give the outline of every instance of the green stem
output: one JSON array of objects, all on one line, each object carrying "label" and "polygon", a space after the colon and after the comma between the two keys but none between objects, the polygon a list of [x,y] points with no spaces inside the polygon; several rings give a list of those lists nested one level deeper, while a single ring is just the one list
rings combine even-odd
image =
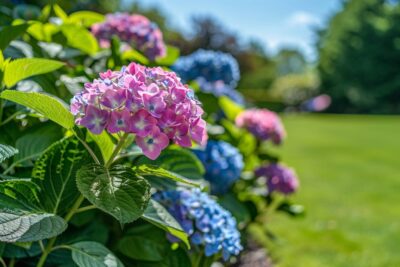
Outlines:
[{"label": "green stem", "polygon": [[[23,112],[21,111],[17,111],[2,122],[0,122],[0,126],[2,126],[6,124],[12,120],[16,117],[21,114],[23,114]],[[1,118],[1,114],[0,116]]]},{"label": "green stem", "polygon": [[123,147],[125,143],[126,139],[129,135],[129,133],[125,133],[121,138],[118,143],[109,159],[105,165],[106,168],[111,167],[109,166],[113,163],[115,158]]},{"label": "green stem", "polygon": [[10,267],[14,267],[16,262],[15,258],[12,258],[10,261],[8,266]]},{"label": "green stem", "polygon": [[[43,267],[49,254],[50,254],[56,241],[57,237],[54,237],[50,239],[41,256],[37,265],[37,267]],[[78,199],[76,201],[71,209],[68,213],[64,218],[65,221],[67,222],[71,221],[70,220],[79,208],[82,203],[84,200],[84,196],[82,195],[80,195]]]},{"label": "green stem", "polygon": [[74,134],[77,138],[83,145],[89,153],[95,162],[100,165],[100,161],[99,160],[93,151],[90,147],[85,141],[81,139],[75,131],[73,131]]},{"label": "green stem", "polygon": [[2,266],[3,267],[7,267],[7,266],[3,258],[1,256],[0,258],[0,262]]},{"label": "green stem", "polygon": [[76,210],[75,214],[90,210],[98,208],[94,205],[88,205],[90,206],[83,207]]}]

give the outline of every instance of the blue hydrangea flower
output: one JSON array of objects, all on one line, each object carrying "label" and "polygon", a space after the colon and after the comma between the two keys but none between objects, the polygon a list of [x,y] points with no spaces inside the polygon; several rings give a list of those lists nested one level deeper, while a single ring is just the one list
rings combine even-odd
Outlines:
[{"label": "blue hydrangea flower", "polygon": [[230,54],[217,51],[213,51],[201,49],[187,56],[183,56],[178,59],[172,67],[172,68],[185,82],[202,78],[209,82],[221,81],[230,86],[235,87],[240,78],[239,66],[235,58]]},{"label": "blue hydrangea flower", "polygon": [[238,150],[238,149],[223,141],[219,141],[209,140],[204,150],[192,150],[202,162],[206,170],[205,179],[209,181],[211,185],[211,193],[220,194],[226,193],[232,184],[239,178],[244,166],[243,157]]},{"label": "blue hydrangea flower", "polygon": [[242,249],[240,242],[240,233],[237,229],[237,223],[231,213],[224,209],[213,199],[208,195],[198,189],[189,189],[180,189],[158,192],[152,197],[161,203],[175,218],[179,222],[186,233],[190,236],[190,240],[193,245],[203,246],[207,257],[214,255],[222,251],[224,260],[228,260],[231,255],[238,255]]}]

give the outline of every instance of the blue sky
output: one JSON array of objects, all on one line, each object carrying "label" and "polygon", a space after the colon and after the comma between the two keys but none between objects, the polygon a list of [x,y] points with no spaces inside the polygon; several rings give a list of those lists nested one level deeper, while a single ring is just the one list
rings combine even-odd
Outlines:
[{"label": "blue sky", "polygon": [[[140,0],[138,1],[146,6],[159,5],[168,14],[172,24],[184,30],[188,28],[191,16],[197,14],[211,14],[217,18],[232,30],[237,32],[242,36],[246,38],[251,37],[258,39],[264,44],[268,52],[272,53],[276,52],[279,47],[286,46],[301,48],[310,59],[315,58],[315,51],[313,47],[314,40],[313,27],[324,24],[329,16],[340,7],[341,0]],[[125,0],[130,2],[133,0]]]}]

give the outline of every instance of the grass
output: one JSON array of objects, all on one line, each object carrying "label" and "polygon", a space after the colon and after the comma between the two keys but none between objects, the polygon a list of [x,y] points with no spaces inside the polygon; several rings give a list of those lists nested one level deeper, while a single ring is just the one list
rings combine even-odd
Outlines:
[{"label": "grass", "polygon": [[392,116],[347,116],[325,115],[294,115],[283,118],[289,136],[281,149],[277,150],[287,164],[295,168],[301,181],[300,191],[293,197],[294,201],[306,206],[306,217],[293,219],[283,214],[274,215],[267,223],[268,228],[278,235],[278,240],[268,246],[274,256],[277,267],[319,267],[323,266],[362,267],[400,266],[400,137],[400,117]]}]

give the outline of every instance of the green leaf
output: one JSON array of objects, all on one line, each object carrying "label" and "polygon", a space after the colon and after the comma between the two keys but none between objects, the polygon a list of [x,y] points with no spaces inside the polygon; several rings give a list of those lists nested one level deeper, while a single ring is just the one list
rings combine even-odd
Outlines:
[{"label": "green leaf", "polygon": [[74,120],[73,116],[70,112],[66,104],[54,97],[43,93],[29,92],[24,92],[9,90],[4,90],[0,95],[1,98],[9,100],[32,109],[39,113],[45,117],[57,123],[63,127],[67,129],[72,129],[74,125]]},{"label": "green leaf", "polygon": [[96,23],[104,21],[105,17],[102,14],[91,11],[78,11],[69,15],[69,17],[67,21],[67,23],[73,23],[82,25],[86,27],[89,27]]},{"label": "green leaf", "polygon": [[10,62],[7,65],[4,72],[4,82],[6,86],[10,88],[18,82],[32,76],[46,73],[54,71],[64,66],[64,63],[59,61],[47,59],[39,58],[23,58],[21,59],[17,59]]},{"label": "green leaf", "polygon": [[95,54],[98,50],[99,49],[97,40],[96,39],[88,30],[80,26],[73,24],[64,24],[62,25],[61,26],[61,30],[67,40],[67,44],[72,47],[80,50],[90,55],[91,55]]},{"label": "green leaf", "polygon": [[2,162],[6,159],[11,157],[15,155],[19,152],[16,148],[13,147],[8,145],[0,144],[0,163]]},{"label": "green leaf", "polygon": [[239,113],[240,113],[245,110],[244,109],[243,107],[237,104],[229,98],[225,96],[220,96],[222,97],[219,97],[218,101],[221,108],[229,120],[234,121]]},{"label": "green leaf", "polygon": [[24,33],[29,26],[29,24],[22,24],[18,25],[6,26],[0,29],[0,50],[4,50],[9,44],[12,40],[16,39],[16,38]]},{"label": "green leaf", "polygon": [[83,242],[79,242],[69,246],[72,251],[72,258],[75,263],[80,267],[122,267],[124,266],[120,261],[111,251],[101,244],[96,242],[85,241]]},{"label": "green leaf", "polygon": [[62,134],[61,129],[58,125],[50,123],[44,123],[35,128],[31,128],[29,131],[16,140],[16,147],[20,152],[14,157],[14,162],[24,162],[28,160],[34,160],[41,155],[42,152],[52,144],[58,140],[62,138]]},{"label": "green leaf", "polygon": [[161,58],[157,58],[155,61],[157,65],[168,66],[172,65],[179,57],[180,56],[180,52],[178,48],[176,47],[167,45],[166,50],[166,56]]},{"label": "green leaf", "polygon": [[59,235],[66,229],[67,225],[65,221],[60,217],[53,214],[43,213],[25,213],[14,211],[4,210],[0,212],[0,230],[1,228],[0,239],[1,242],[32,242],[50,238]]},{"label": "green leaf", "polygon": [[43,252],[42,251],[38,242],[34,242],[30,248],[31,249],[25,249],[14,244],[10,243],[6,244],[3,255],[4,255],[8,258],[15,258],[17,259],[34,257],[39,255]]},{"label": "green leaf", "polygon": [[191,179],[202,179],[205,172],[204,167],[197,157],[193,153],[186,149],[178,147],[170,147],[165,149],[156,160],[151,160],[144,156],[140,157],[138,161],[138,165],[144,164],[151,165],[155,165],[170,171],[181,175],[184,177]]},{"label": "green leaf", "polygon": [[143,177],[139,176],[130,168],[120,165],[113,166],[109,169],[97,164],[91,164],[82,167],[78,172],[77,177],[77,185],[81,193],[94,205],[105,212],[113,216],[122,223],[129,223],[139,218],[144,213],[150,198],[150,185]]},{"label": "green leaf", "polygon": [[39,210],[39,200],[38,193],[39,189],[38,186],[29,179],[19,178],[12,178],[14,179],[0,181],[0,209],[26,210]]},{"label": "green leaf", "polygon": [[148,65],[150,63],[148,59],[142,54],[138,51],[133,49],[131,49],[123,52],[121,57],[122,57],[123,60],[134,61],[144,65]]},{"label": "green leaf", "polygon": [[44,210],[57,214],[64,214],[71,206],[79,196],[79,192],[76,186],[76,180],[77,171],[83,166],[89,163],[91,159],[86,150],[77,139],[69,138],[55,143],[45,151],[42,155],[36,162],[32,173],[33,181],[39,185],[43,193],[39,195],[41,205],[43,206]]},{"label": "green leaf", "polygon": [[68,16],[65,12],[58,4],[54,4],[53,7],[53,9],[56,15],[63,20],[65,20],[69,17]]},{"label": "green leaf", "polygon": [[181,183],[193,186],[200,187],[200,185],[199,184],[187,179],[184,177],[180,175],[166,170],[160,167],[159,167],[152,165],[139,165],[141,166],[134,167],[133,170],[143,177],[148,178],[155,179],[159,178],[164,179],[169,179],[175,182]]},{"label": "green leaf", "polygon": [[107,162],[110,158],[113,152],[114,148],[114,144],[111,138],[108,133],[104,131],[100,134],[99,135],[91,133],[92,132],[88,131],[88,134],[91,139],[96,143],[101,152],[103,159],[104,162]]},{"label": "green leaf", "polygon": [[151,199],[148,206],[145,211],[142,217],[144,219],[158,227],[178,238],[184,242],[189,249],[190,245],[188,238],[188,236],[177,221],[175,219],[162,205],[155,200]]},{"label": "green leaf", "polygon": [[59,30],[59,26],[50,23],[46,23],[36,22],[35,20],[27,30],[28,33],[37,40],[40,41],[51,42],[52,40],[52,35],[56,34]]}]

